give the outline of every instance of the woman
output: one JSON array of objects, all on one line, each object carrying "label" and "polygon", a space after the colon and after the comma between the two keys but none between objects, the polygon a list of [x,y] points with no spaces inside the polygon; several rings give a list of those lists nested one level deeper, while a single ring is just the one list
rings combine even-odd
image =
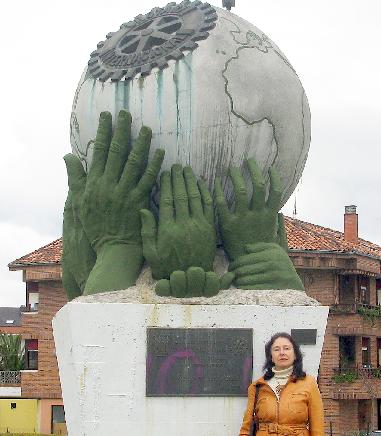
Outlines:
[{"label": "woman", "polygon": [[259,387],[255,410],[256,417],[259,422],[256,436],[324,436],[324,419],[322,399],[315,379],[303,371],[302,355],[299,347],[291,336],[286,333],[276,333],[265,346],[265,355],[266,359],[264,367],[265,375],[249,386],[248,393],[248,402],[239,436],[250,436],[250,430],[253,419],[253,408],[257,384]]}]

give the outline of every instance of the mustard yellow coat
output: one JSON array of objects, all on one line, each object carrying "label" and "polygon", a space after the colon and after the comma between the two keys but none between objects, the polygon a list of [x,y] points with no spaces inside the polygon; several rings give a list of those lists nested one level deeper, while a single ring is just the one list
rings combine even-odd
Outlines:
[{"label": "mustard yellow coat", "polygon": [[255,385],[260,383],[260,388],[256,408],[256,414],[260,422],[257,436],[324,436],[324,417],[323,406],[320,392],[316,380],[312,377],[307,375],[304,379],[294,381],[290,379],[283,389],[278,400],[273,390],[262,377],[248,387],[248,401],[247,406],[239,436],[249,436],[252,421],[255,391]]}]

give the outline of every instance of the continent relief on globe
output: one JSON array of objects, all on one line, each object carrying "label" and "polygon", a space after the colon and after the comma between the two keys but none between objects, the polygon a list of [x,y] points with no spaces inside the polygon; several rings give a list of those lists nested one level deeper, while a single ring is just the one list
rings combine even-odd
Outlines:
[{"label": "continent relief on globe", "polygon": [[247,21],[227,11],[199,2],[184,2],[168,5],[164,8],[155,8],[149,13],[122,25],[119,31],[109,34],[107,40],[99,44],[81,78],[74,99],[71,120],[71,141],[73,152],[79,156],[87,171],[91,162],[98,118],[101,111],[110,111],[114,120],[120,110],[126,108],[133,115],[132,137],[136,138],[142,125],[151,126],[153,136],[150,157],[158,147],[166,150],[162,170],[169,170],[174,163],[192,167],[197,177],[204,179],[211,191],[216,176],[222,176],[222,187],[231,205],[232,199],[232,187],[227,178],[228,169],[233,166],[243,169],[245,180],[250,181],[243,164],[246,159],[255,158],[268,184],[270,167],[278,169],[282,185],[282,205],[289,198],[297,184],[305,164],[310,142],[310,112],[305,92],[294,70],[283,53],[266,35]]}]

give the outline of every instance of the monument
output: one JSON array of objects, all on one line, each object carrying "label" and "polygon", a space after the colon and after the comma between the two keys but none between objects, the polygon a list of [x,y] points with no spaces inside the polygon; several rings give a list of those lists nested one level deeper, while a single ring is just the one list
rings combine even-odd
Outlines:
[{"label": "monument", "polygon": [[[68,174],[69,190],[64,212],[63,239],[63,282],[70,301],[56,316],[53,323],[68,431],[71,436],[122,434],[138,436],[238,435],[248,384],[259,375],[263,361],[263,344],[277,331],[290,331],[303,347],[308,372],[317,375],[328,310],[307,296],[287,252],[287,241],[281,207],[290,196],[303,170],[310,142],[310,117],[307,99],[295,71],[278,47],[261,31],[235,14],[201,2],[184,0],[133,18],[97,45],[80,80],[74,99],[70,125],[73,154],[65,156]],[[235,3],[227,1],[224,6],[231,8]]]}]

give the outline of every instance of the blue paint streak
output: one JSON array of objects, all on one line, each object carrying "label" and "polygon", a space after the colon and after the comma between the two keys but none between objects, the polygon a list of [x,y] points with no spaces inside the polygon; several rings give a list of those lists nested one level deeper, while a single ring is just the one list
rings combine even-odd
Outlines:
[{"label": "blue paint streak", "polygon": [[129,110],[130,106],[130,100],[129,102],[130,96],[130,81],[124,81],[123,84],[123,105],[125,109]]}]

